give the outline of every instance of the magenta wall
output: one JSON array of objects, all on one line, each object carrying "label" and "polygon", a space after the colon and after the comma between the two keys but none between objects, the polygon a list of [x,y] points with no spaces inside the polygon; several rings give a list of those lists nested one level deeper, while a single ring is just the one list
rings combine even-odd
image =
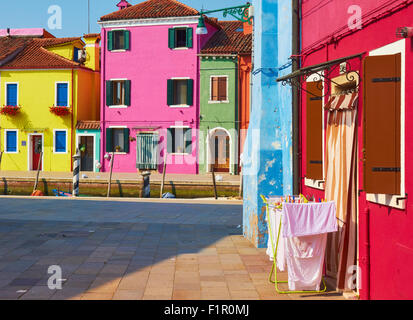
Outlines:
[{"label": "magenta wall", "polygon": [[[359,257],[362,270],[362,285],[360,291],[362,299],[413,299],[413,294],[413,224],[413,202],[408,198],[406,205],[406,210],[400,210],[366,201],[366,194],[362,191],[359,198]],[[394,42],[398,40],[395,35],[397,27],[406,26],[411,26],[413,11],[412,1],[393,1],[393,5],[402,5],[391,13],[389,7],[379,8],[382,4],[390,2],[383,0],[366,0],[357,2],[363,8],[364,24],[362,30],[350,31],[347,25],[348,20],[351,15],[347,13],[347,8],[355,3],[350,0],[345,0],[329,2],[326,6],[318,6],[319,0],[309,0],[303,3],[302,40],[304,67],[334,59],[373,50]],[[413,109],[409,107],[413,104],[413,43],[410,38],[406,40],[406,71],[405,150],[406,176],[405,181],[406,193],[410,194],[413,184]],[[361,87],[358,120],[358,137],[359,155],[362,155],[363,141],[363,98],[363,91]],[[306,175],[306,147],[305,136],[301,137],[302,156],[301,162],[302,172],[301,177]],[[305,95],[303,95],[301,114],[301,126],[302,132],[306,132],[305,117],[306,119]],[[313,194],[317,197],[323,197],[324,192],[305,186],[303,181],[302,188],[304,194]],[[359,189],[363,189],[363,169],[362,162],[358,161],[358,175]],[[356,59],[352,63],[353,68],[362,71],[360,63]],[[345,36],[329,43],[322,40],[341,35]],[[368,255],[370,259],[370,275],[366,263]],[[369,210],[370,221],[367,225],[366,214]],[[367,239],[370,243],[370,253],[366,245]],[[382,19],[372,19],[381,15]],[[373,12],[376,7],[378,11]],[[367,229],[370,234],[368,238]]]},{"label": "magenta wall", "polygon": [[[160,136],[160,158],[162,162],[159,166],[159,170],[162,171],[166,140],[166,128],[179,124],[192,127],[193,142],[191,155],[168,155],[167,162],[167,173],[198,174],[198,156],[197,133],[199,114],[199,66],[197,54],[199,53],[201,45],[211,37],[215,29],[208,25],[209,34],[201,36],[196,35],[195,31],[197,24],[182,24],[193,29],[193,48],[173,50],[168,48],[168,29],[173,26],[166,25],[144,26],[126,28],[130,33],[130,50],[123,52],[113,52],[107,51],[106,35],[111,29],[102,29],[102,64],[101,101],[102,155],[101,159],[104,172],[109,170],[109,161],[104,159],[106,139],[105,134],[107,126],[127,126],[130,130],[130,136],[135,137],[138,132],[146,129],[134,129],[134,127],[159,127],[158,131]],[[173,77],[187,77],[194,80],[194,93],[193,106],[186,108],[172,108],[167,105],[167,80]],[[131,105],[127,108],[110,108],[106,106],[106,98],[105,81],[117,78],[123,78],[131,80]],[[121,172],[136,172],[136,140],[130,142],[130,152],[126,154],[119,154],[115,156],[114,171]]]}]

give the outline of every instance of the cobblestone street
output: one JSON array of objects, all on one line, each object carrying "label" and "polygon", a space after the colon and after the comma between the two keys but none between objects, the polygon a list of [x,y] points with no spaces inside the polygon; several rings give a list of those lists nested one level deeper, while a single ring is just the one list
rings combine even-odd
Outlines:
[{"label": "cobblestone street", "polygon": [[[242,236],[242,204],[202,204],[194,202],[142,202],[47,199],[23,199],[2,197],[0,203],[0,299],[213,299],[264,299],[344,299],[342,295],[330,290],[320,295],[279,295],[268,281],[271,264],[264,249],[257,249]],[[55,264],[62,268],[63,285],[61,290],[50,290],[47,285],[48,267]],[[281,279],[287,280],[287,273],[282,273]]]}]

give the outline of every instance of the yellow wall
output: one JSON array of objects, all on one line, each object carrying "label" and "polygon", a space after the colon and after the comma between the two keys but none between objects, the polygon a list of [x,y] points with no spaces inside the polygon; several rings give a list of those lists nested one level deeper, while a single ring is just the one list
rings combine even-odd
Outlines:
[{"label": "yellow wall", "polygon": [[49,51],[57,54],[67,59],[72,60],[73,60],[74,54],[74,47],[76,47],[82,51],[83,47],[82,42],[78,41],[74,42],[76,43],[70,43],[62,45],[55,46],[49,47],[46,49]]},{"label": "yellow wall", "polygon": [[[18,82],[18,103],[22,108],[20,114],[13,116],[0,115],[0,144],[1,152],[5,150],[5,129],[18,129],[18,154],[4,153],[1,164],[1,170],[12,170],[27,171],[29,167],[29,134],[38,133],[43,135],[44,145],[43,171],[71,171],[72,155],[71,150],[74,146],[75,140],[75,128],[77,120],[77,106],[80,110],[80,114],[83,120],[98,120],[99,111],[99,91],[90,89],[95,87],[95,82],[99,83],[99,73],[88,71],[79,71],[74,69],[72,83],[72,70],[38,70],[16,71],[1,71],[0,104],[5,106],[5,83],[10,82]],[[74,109],[72,130],[72,115],[57,116],[48,109],[55,104],[56,82],[69,82],[69,105]],[[67,154],[53,154],[53,129],[67,129]],[[26,146],[22,146],[22,141],[26,141]],[[74,101],[72,103],[72,88]]]},{"label": "yellow wall", "polygon": [[100,57],[99,46],[99,41],[96,37],[92,37],[90,38],[85,38],[86,47],[85,45],[86,53],[86,57],[85,66],[93,70],[99,71],[100,69],[100,60],[99,55]]}]

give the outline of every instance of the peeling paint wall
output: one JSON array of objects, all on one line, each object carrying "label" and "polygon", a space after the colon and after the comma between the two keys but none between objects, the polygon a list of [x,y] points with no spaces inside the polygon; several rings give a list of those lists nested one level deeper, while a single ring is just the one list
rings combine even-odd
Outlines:
[{"label": "peeling paint wall", "polygon": [[291,66],[279,72],[279,68],[287,63],[291,54],[292,32],[291,1],[265,0],[254,0],[253,4],[254,8],[254,41],[252,87],[252,104],[250,122],[243,155],[244,195],[243,228],[244,236],[258,247],[266,247],[267,241],[267,230],[265,206],[260,195],[289,195],[292,191],[292,116],[291,112],[292,94],[290,87],[284,87],[276,82],[276,78],[291,72]]}]

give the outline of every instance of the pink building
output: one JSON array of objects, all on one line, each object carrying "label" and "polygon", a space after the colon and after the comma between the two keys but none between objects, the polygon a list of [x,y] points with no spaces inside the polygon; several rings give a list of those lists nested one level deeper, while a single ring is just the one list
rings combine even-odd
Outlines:
[{"label": "pink building", "polygon": [[132,6],[125,1],[118,3],[119,10],[102,17],[99,23],[102,28],[102,73],[101,83],[102,95],[101,120],[102,140],[101,157],[103,171],[108,171],[110,162],[106,154],[115,152],[113,170],[119,172],[134,172],[138,170],[156,170],[161,171],[166,158],[168,173],[198,174],[198,153],[197,138],[199,123],[199,59],[197,55],[200,51],[202,46],[214,33],[220,27],[211,19],[206,19],[206,25],[209,31],[207,35],[197,35],[195,31],[198,23],[199,15],[198,11],[174,0],[150,0]]}]

